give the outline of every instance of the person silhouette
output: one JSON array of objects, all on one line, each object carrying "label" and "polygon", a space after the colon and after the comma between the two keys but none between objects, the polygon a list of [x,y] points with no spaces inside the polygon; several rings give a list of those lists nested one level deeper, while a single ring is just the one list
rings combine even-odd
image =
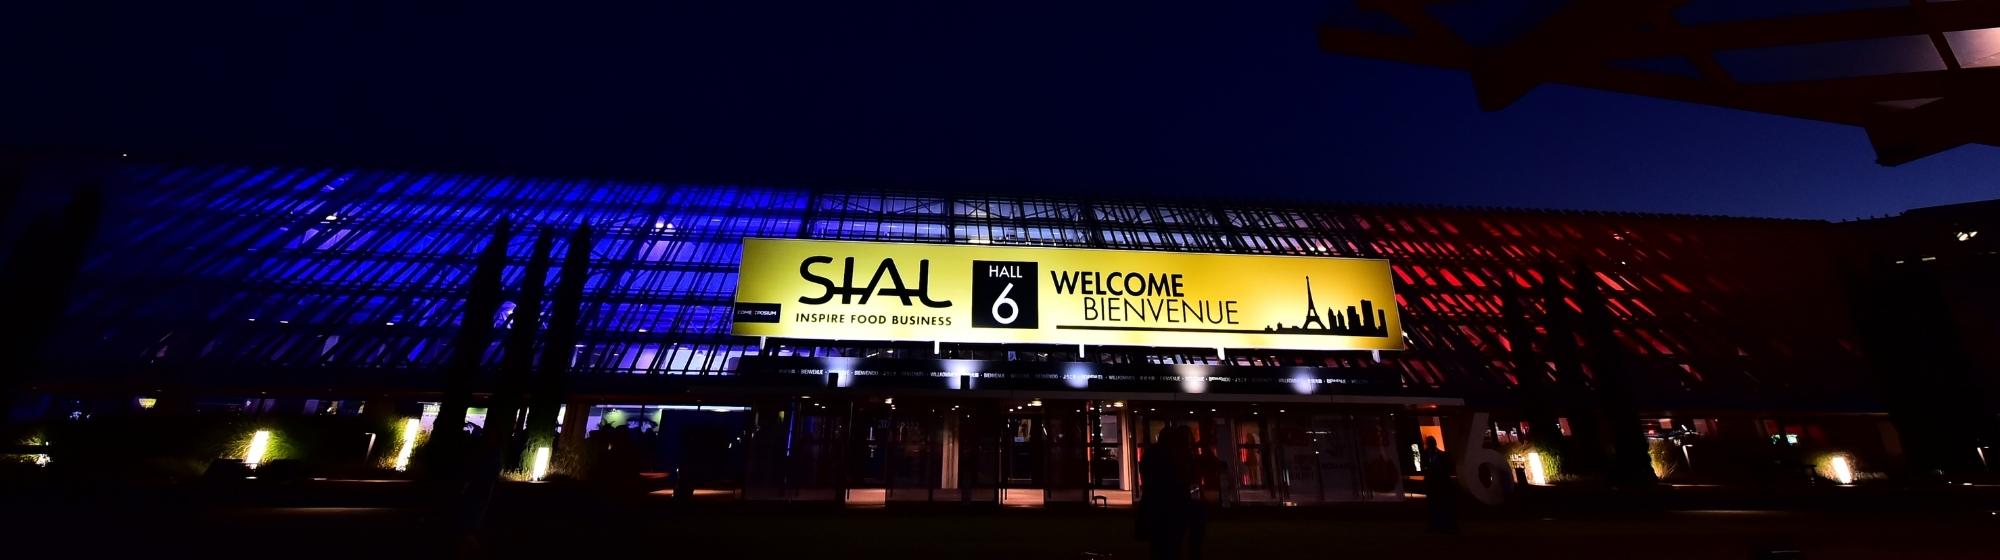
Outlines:
[{"label": "person silhouette", "polygon": [[1451,458],[1440,446],[1435,436],[1426,436],[1422,460],[1424,466],[1426,505],[1429,521],[1429,530],[1443,534],[1457,534],[1459,530],[1456,508],[1458,495],[1453,476]]},{"label": "person silhouette", "polygon": [[1149,542],[1152,557],[1159,560],[1178,560],[1189,543],[1190,520],[1197,505],[1191,495],[1197,485],[1190,429],[1184,426],[1170,426],[1163,429],[1155,442],[1143,449],[1140,463],[1141,495],[1137,509],[1137,527],[1139,535]]}]

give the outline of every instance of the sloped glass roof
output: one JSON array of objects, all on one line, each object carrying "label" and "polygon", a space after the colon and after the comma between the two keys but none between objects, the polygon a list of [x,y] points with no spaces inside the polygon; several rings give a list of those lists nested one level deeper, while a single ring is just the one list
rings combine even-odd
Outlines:
[{"label": "sloped glass roof", "polygon": [[[1639,2],[1578,2],[1566,0],[1334,0],[1337,7],[1321,31],[1321,46],[1328,51],[1472,71],[1482,107],[1502,108],[1542,83],[1561,83],[1867,127],[1881,163],[1895,164],[1966,143],[2000,144],[2000,109],[1985,109],[2000,99],[2000,3],[1980,0],[1692,0],[1658,9]],[[1907,103],[1916,99],[1953,101],[1948,103]],[[1884,120],[1883,110],[1904,115]],[[1399,25],[1385,27],[1384,16]]]},{"label": "sloped glass roof", "polygon": [[1963,68],[2000,66],[2000,27],[1948,32],[1944,33],[1955,57]]},{"label": "sloped glass roof", "polygon": [[1509,43],[1531,30],[1536,25],[1569,4],[1570,0],[1467,0],[1436,4],[1430,8],[1430,13],[1466,41],[1475,45],[1492,46]]},{"label": "sloped glass roof", "polygon": [[1746,21],[1869,9],[1905,7],[1910,4],[1910,0],[1689,0],[1675,12],[1676,19],[1684,24],[1693,25],[1723,22]]},{"label": "sloped glass roof", "polygon": [[1943,70],[1947,67],[1929,37],[1921,35],[1899,36],[1856,40],[1721,51],[1714,54],[1733,79],[1746,83],[1765,83],[1816,80],[1910,72]]}]

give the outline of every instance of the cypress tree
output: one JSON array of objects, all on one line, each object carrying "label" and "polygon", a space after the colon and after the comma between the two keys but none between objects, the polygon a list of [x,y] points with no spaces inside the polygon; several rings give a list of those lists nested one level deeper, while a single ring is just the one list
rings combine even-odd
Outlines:
[{"label": "cypress tree", "polygon": [[1522,301],[1525,296],[1517,284],[1510,281],[1501,289],[1503,325],[1509,343],[1513,372],[1517,380],[1524,419],[1529,423],[1528,441],[1545,452],[1555,452],[1561,442],[1560,427],[1554,407],[1553,384],[1542,356],[1534,349],[1536,334]]},{"label": "cypress tree", "polygon": [[445,384],[441,407],[433,425],[433,440],[454,439],[462,431],[471,397],[472,387],[493,334],[494,318],[500,304],[502,272],[506,262],[506,248],[512,232],[512,223],[503,218],[495,227],[493,238],[478,257],[468,283],[464,315],[445,367]]},{"label": "cypress tree", "polygon": [[1572,282],[1576,285],[1578,305],[1582,310],[1581,331],[1585,339],[1585,355],[1595,376],[1597,399],[1601,416],[1606,424],[1605,435],[1611,439],[1611,460],[1608,474],[1614,484],[1626,487],[1648,487],[1658,482],[1652,469],[1648,443],[1640,426],[1631,376],[1632,362],[1629,358],[1627,349],[1614,332],[1616,323],[1609,313],[1607,302],[1600,291],[1598,279],[1588,266],[1580,263],[1575,269]]},{"label": "cypress tree", "polygon": [[1579,318],[1576,308],[1571,307],[1568,290],[1564,288],[1560,265],[1546,261],[1540,269],[1543,279],[1540,289],[1544,308],[1544,324],[1547,330],[1547,355],[1555,367],[1554,376],[1559,388],[1560,405],[1570,423],[1572,435],[1563,448],[1562,457],[1565,471],[1579,475],[1599,474],[1605,450],[1597,416],[1599,410],[1587,404],[1594,400],[1591,381],[1584,372],[1581,351],[1578,345]]},{"label": "cypress tree", "polygon": [[551,302],[551,316],[530,405],[525,453],[532,454],[542,446],[553,447],[556,424],[560,421],[558,411],[564,402],[566,377],[570,368],[582,316],[582,300],[585,282],[588,278],[592,245],[591,228],[582,225],[572,233]]},{"label": "cypress tree", "polygon": [[518,430],[521,424],[519,411],[526,399],[527,386],[533,371],[536,338],[540,327],[546,275],[550,266],[553,237],[547,230],[542,230],[537,237],[521,285],[504,346],[504,354],[492,404],[489,409],[486,428],[489,441],[495,449],[500,450],[503,468],[519,468],[514,461],[520,456]]},{"label": "cypress tree", "polygon": [[11,366],[0,370],[0,426],[11,420],[12,406],[19,386],[39,364],[41,350],[55,323],[63,317],[69,290],[79,274],[89,245],[101,220],[103,197],[101,186],[95,183],[83,185],[57,215],[43,218],[28,227],[0,270],[0,289],[18,300],[13,313],[19,324],[29,326],[7,335],[3,348]]}]

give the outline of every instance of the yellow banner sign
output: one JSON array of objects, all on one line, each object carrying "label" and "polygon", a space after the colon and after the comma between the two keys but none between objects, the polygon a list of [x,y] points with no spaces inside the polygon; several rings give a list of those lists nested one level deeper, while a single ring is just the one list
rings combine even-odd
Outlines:
[{"label": "yellow banner sign", "polygon": [[737,335],[813,339],[1112,345],[1211,348],[1334,350],[1397,350],[1403,347],[1389,266],[1384,260],[1364,259],[966,245],[853,242],[746,238],[734,306],[732,332]]}]

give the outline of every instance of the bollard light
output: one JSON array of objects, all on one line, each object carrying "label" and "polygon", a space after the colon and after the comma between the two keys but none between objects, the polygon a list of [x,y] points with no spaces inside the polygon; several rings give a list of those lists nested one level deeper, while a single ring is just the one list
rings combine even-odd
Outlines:
[{"label": "bollard light", "polygon": [[1544,486],[1548,484],[1548,480],[1541,456],[1539,452],[1531,451],[1526,454],[1527,482],[1531,485],[1540,486]]},{"label": "bollard light", "polygon": [[244,463],[250,468],[257,468],[263,461],[267,452],[271,438],[271,433],[267,430],[257,430],[252,437],[244,457]]},{"label": "bollard light", "polygon": [[403,424],[400,436],[400,445],[392,467],[397,471],[403,471],[407,470],[412,457],[416,440],[420,432],[421,426],[418,418],[407,418]]},{"label": "bollard light", "polygon": [[551,447],[544,446],[536,449],[531,468],[530,476],[530,480],[539,482],[545,479],[547,474],[551,458]]},{"label": "bollard light", "polygon": [[1835,455],[1829,459],[1830,467],[1834,480],[1840,484],[1852,484],[1854,479],[1853,470],[1848,458],[1843,455]]}]

